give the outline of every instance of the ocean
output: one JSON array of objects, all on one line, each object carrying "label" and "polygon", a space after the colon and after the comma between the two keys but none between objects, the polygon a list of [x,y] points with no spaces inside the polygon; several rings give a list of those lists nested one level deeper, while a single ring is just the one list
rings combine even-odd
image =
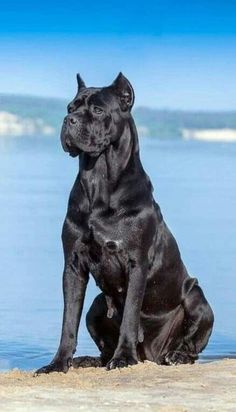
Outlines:
[{"label": "ocean", "polygon": [[[63,256],[61,242],[61,229],[67,206],[68,196],[78,170],[78,159],[73,159],[64,153],[57,138],[35,137],[0,138],[0,264],[0,370],[19,368],[24,370],[35,369],[50,362],[57,349],[60,337],[63,305],[62,282]],[[155,197],[160,206],[165,219],[177,239],[184,262],[192,276],[197,277],[202,288],[215,313],[215,324],[213,333],[208,346],[201,356],[199,361],[209,361],[226,357],[236,357],[236,144],[211,143],[175,140],[162,142],[155,139],[143,138],[140,142],[141,157],[145,168],[153,183]],[[79,333],[77,354],[96,355],[97,350],[86,330],[84,316]],[[84,310],[84,315],[99,291],[91,277],[87,293]]]}]

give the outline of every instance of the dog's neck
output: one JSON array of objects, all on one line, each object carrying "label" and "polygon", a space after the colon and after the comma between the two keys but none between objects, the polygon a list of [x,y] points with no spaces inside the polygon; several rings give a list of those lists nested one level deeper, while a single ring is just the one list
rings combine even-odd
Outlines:
[{"label": "dog's neck", "polygon": [[[132,185],[133,178],[133,185],[141,184],[141,178],[147,179],[146,175],[142,167],[139,155],[139,148],[137,132],[133,119],[129,118],[126,123],[123,132],[118,140],[113,143],[97,158],[84,154],[80,160],[80,180],[87,194],[91,209],[97,208],[110,207],[115,197],[117,202],[120,197],[124,196],[124,192],[128,185]],[[128,176],[128,182],[126,181]]]},{"label": "dog's neck", "polygon": [[121,136],[115,143],[111,144],[105,152],[105,155],[108,173],[108,178],[109,184],[113,189],[118,187],[121,179],[125,172],[131,173],[130,169],[134,169],[133,170],[141,166],[139,155],[139,146],[137,133],[135,125],[131,117],[127,122],[124,128],[123,132]]}]

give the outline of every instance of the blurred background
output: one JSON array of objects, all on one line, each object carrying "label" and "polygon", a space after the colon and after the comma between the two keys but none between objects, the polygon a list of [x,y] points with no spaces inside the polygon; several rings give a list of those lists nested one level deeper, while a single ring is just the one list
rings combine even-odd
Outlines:
[{"label": "blurred background", "polygon": [[[145,169],[153,181],[155,197],[161,207],[164,217],[178,241],[184,261],[190,273],[198,279],[215,313],[215,329],[208,346],[201,356],[202,361],[236,356],[236,176],[236,2],[232,0],[198,0],[198,2],[178,0],[134,1],[115,0],[88,3],[74,0],[62,3],[42,0],[38,3],[23,0],[6,2],[0,6],[0,47],[1,65],[0,88],[0,266],[0,370],[16,367],[25,369],[36,368],[50,361],[57,348],[60,336],[63,303],[61,283],[63,263],[60,235],[70,190],[78,170],[78,159],[69,158],[62,150],[59,139],[60,128],[67,104],[76,94],[76,73],[80,72],[88,86],[108,86],[121,70],[131,82],[136,92],[136,101],[133,113],[139,132],[141,156]],[[79,335],[78,354],[97,354],[96,349],[86,331],[83,319]],[[98,291],[91,278],[85,304],[85,313]]]}]

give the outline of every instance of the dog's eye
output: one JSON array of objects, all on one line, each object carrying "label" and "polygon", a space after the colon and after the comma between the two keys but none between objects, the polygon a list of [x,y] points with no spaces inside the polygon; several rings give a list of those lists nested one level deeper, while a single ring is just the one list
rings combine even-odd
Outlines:
[{"label": "dog's eye", "polygon": [[93,106],[93,109],[92,110],[95,114],[100,115],[103,113],[103,109],[101,109],[101,108],[97,106]]}]

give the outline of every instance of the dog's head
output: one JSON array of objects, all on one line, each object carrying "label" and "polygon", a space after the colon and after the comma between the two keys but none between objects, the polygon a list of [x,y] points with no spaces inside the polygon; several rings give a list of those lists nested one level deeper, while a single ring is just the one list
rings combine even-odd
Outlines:
[{"label": "dog's head", "polygon": [[134,92],[132,86],[121,72],[111,85],[107,87],[101,88],[86,87],[79,74],[77,75],[78,91],[75,97],[68,106],[68,114],[64,120],[61,132],[61,141],[64,150],[74,157],[78,155],[82,152],[88,153],[92,156],[97,156],[120,137],[124,128],[126,119],[130,116],[130,112],[134,102]]}]

